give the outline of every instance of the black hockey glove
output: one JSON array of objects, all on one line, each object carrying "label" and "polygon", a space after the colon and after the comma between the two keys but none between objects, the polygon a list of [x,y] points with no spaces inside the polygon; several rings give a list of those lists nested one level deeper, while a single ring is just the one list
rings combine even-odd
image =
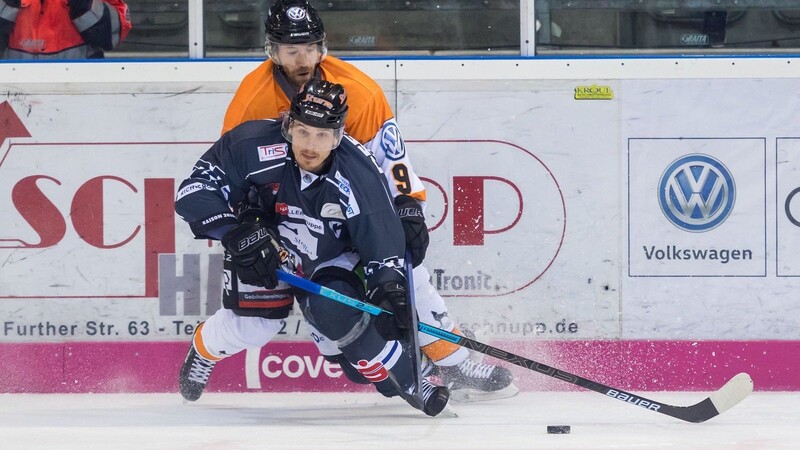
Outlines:
[{"label": "black hockey glove", "polygon": [[263,287],[269,289],[276,287],[278,283],[276,271],[281,266],[280,247],[272,231],[259,222],[245,222],[238,225],[224,235],[221,241],[226,250],[230,254],[239,279],[246,284]]},{"label": "black hockey glove", "polygon": [[417,267],[422,262],[425,257],[429,241],[429,236],[421,205],[412,197],[405,195],[400,195],[393,199],[405,233],[406,247],[411,253],[413,260],[413,267]]},{"label": "black hockey glove", "polygon": [[406,342],[411,322],[406,285],[393,281],[379,285],[371,289],[367,293],[367,298],[368,302],[388,311],[394,313],[392,315],[382,314],[374,317],[374,323],[377,331],[385,340],[402,340]]}]

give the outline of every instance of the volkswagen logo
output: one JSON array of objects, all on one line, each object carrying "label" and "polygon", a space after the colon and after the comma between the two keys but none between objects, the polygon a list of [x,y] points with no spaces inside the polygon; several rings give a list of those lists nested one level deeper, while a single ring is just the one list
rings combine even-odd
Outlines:
[{"label": "volkswagen logo", "polygon": [[289,19],[294,22],[303,21],[306,17],[306,12],[305,8],[300,7],[296,6],[293,6],[287,9],[286,14]]},{"label": "volkswagen logo", "polygon": [[661,176],[658,192],[660,206],[667,219],[677,227],[690,232],[705,232],[718,226],[727,219],[733,208],[735,201],[735,184],[730,172],[721,162],[710,156],[702,154],[690,154],[682,157],[671,163]]},{"label": "volkswagen logo", "polygon": [[398,128],[393,123],[387,123],[381,130],[380,144],[387,157],[392,160],[398,160],[405,157],[405,147]]}]

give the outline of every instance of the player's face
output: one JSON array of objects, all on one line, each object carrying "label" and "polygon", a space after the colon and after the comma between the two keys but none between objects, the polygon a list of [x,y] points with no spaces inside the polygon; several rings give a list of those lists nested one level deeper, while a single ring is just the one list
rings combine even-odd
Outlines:
[{"label": "player's face", "polygon": [[285,44],[277,45],[276,59],[281,66],[290,83],[297,89],[313,77],[316,65],[320,62],[321,54],[318,43],[311,44]]},{"label": "player's face", "polygon": [[322,168],[325,162],[330,155],[335,145],[335,133],[334,129],[319,128],[308,125],[294,119],[290,125],[289,130],[291,134],[292,148],[293,155],[299,167],[304,170],[314,173],[318,173]]}]

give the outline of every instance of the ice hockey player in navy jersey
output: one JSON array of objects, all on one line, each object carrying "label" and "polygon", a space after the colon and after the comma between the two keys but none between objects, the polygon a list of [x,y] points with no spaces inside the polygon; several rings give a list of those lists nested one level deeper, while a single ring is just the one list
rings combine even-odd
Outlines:
[{"label": "ice hockey player in navy jersey", "polygon": [[[346,94],[342,86],[313,78],[294,96],[289,113],[283,120],[246,121],[221,137],[196,163],[190,176],[181,184],[176,199],[176,210],[198,239],[220,239],[225,249],[223,307],[198,327],[180,373],[180,391],[188,401],[199,398],[214,366],[220,360],[247,348],[256,348],[280,331],[264,324],[289,316],[295,295],[306,320],[338,346],[350,364],[368,378],[382,395],[411,398],[416,388],[408,342],[410,315],[403,261],[405,246],[403,229],[385,179],[371,153],[343,132],[347,109]],[[277,269],[284,268],[333,290],[377,305],[395,314],[372,317],[358,310],[319,296],[288,288],[278,290]],[[445,409],[450,396],[448,388],[422,381],[423,412],[433,417]],[[367,288],[355,270],[363,267]]]},{"label": "ice hockey player in navy jersey", "polygon": [[[431,275],[425,263],[430,238],[425,220],[426,188],[417,173],[397,122],[384,92],[378,83],[352,64],[327,54],[326,31],[320,14],[305,0],[275,0],[268,9],[264,23],[265,48],[269,57],[243,79],[228,107],[222,133],[248,120],[281,117],[289,111],[292,98],[303,84],[313,77],[343,85],[347,93],[349,112],[345,121],[345,132],[372,151],[386,178],[405,232],[406,246],[413,260],[414,298],[419,319],[424,323],[435,324],[446,331],[469,336],[470,329],[461,329],[445,301],[431,282]],[[433,371],[450,390],[453,401],[473,401],[490,400],[514,396],[518,391],[510,370],[491,361],[477,361],[472,357],[483,357],[446,340],[421,332],[417,337],[421,352],[433,363]],[[340,363],[348,380],[365,385],[367,380],[343,361],[344,357],[335,345],[317,330],[308,327],[320,352],[328,361]],[[269,338],[260,344],[268,345]]]}]

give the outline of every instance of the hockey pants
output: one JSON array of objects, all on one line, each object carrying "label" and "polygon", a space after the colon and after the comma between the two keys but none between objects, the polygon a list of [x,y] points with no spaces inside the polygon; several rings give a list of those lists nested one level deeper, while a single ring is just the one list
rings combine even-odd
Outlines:
[{"label": "hockey pants", "polygon": [[[226,309],[220,309],[206,321],[201,337],[206,347],[217,357],[229,356],[245,349],[257,349],[269,343],[285,324],[282,319],[269,319],[258,317],[241,317]],[[415,291],[419,321],[456,333],[454,323],[449,317],[446,305],[431,283],[429,274],[425,266],[421,265],[414,269]],[[419,342],[423,351],[435,364],[443,366],[457,365],[469,356],[466,349],[423,333],[419,333]],[[329,356],[341,353],[336,344],[328,338],[310,322],[309,327],[313,339],[322,355]]]},{"label": "hockey pants", "polygon": [[[407,391],[414,383],[414,375],[410,354],[399,341],[386,341],[378,333],[372,324],[371,316],[361,311],[318,295],[309,294],[299,299],[302,311],[307,322],[329,339],[333,340],[349,362],[368,380],[374,384],[377,390],[387,397],[398,395],[397,387]],[[343,280],[328,277],[319,281],[321,285],[354,298],[363,298],[363,293],[359,293],[353,285]]]}]

